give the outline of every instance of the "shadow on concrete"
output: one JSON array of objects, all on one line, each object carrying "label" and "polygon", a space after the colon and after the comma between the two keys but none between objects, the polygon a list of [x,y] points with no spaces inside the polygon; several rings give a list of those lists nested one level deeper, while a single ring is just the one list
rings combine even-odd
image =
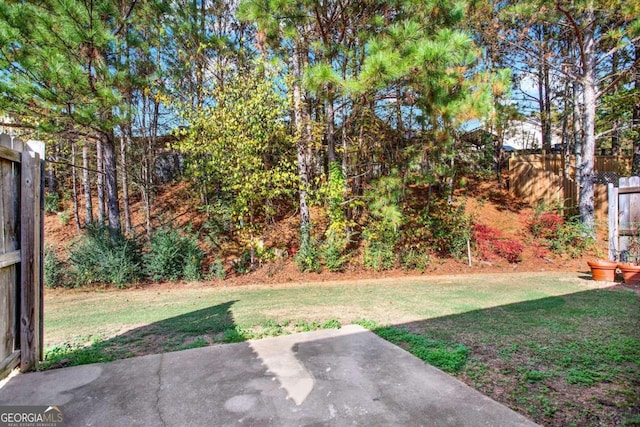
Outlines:
[{"label": "shadow on concrete", "polygon": [[96,340],[87,346],[75,348],[68,346],[61,346],[49,351],[46,359],[42,365],[43,369],[57,368],[97,362],[102,362],[131,357],[202,347],[217,343],[228,343],[244,341],[243,337],[237,332],[231,308],[236,301],[231,301],[177,316],[125,331],[116,336],[101,340]]}]

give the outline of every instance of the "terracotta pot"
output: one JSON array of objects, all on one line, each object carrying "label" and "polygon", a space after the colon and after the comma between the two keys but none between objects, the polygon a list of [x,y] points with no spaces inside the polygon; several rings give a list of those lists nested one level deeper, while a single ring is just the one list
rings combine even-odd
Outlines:
[{"label": "terracotta pot", "polygon": [[616,262],[609,261],[603,260],[596,260],[587,262],[591,270],[593,280],[598,281],[606,281],[611,282],[615,281],[615,272],[618,265]]},{"label": "terracotta pot", "polygon": [[624,278],[625,283],[631,285],[640,285],[640,266],[627,264],[619,264],[618,266],[620,269]]}]

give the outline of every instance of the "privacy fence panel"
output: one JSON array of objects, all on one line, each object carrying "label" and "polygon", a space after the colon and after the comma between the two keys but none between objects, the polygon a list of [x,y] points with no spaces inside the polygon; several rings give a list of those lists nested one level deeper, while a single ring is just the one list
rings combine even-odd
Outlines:
[{"label": "privacy fence panel", "polygon": [[[509,186],[511,193],[533,205],[541,204],[562,206],[569,214],[578,214],[577,209],[579,198],[579,190],[575,174],[575,156],[566,157],[559,154],[539,154],[535,155],[517,155],[510,158],[509,163]],[[603,220],[607,218],[608,205],[607,184],[618,181],[618,177],[626,175],[630,167],[630,159],[611,156],[596,156],[595,161],[596,182],[594,190],[595,194],[595,208],[596,218]]]},{"label": "privacy fence panel", "polygon": [[631,254],[636,254],[640,252],[640,177],[635,176],[620,178],[617,189],[613,184],[609,184],[608,193],[610,207],[609,214],[609,258],[613,261],[618,261],[639,263],[640,259],[630,259]]},{"label": "privacy fence panel", "polygon": [[33,141],[24,143],[20,140],[1,133],[0,138],[0,348],[0,378],[18,365],[24,371],[33,368],[42,357],[42,304],[43,288],[42,273],[43,235],[42,212],[42,180],[44,144]]}]

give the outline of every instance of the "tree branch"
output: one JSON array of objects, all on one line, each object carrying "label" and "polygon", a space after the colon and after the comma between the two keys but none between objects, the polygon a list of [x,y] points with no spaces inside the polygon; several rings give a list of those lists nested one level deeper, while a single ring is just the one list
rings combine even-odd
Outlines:
[{"label": "tree branch", "polygon": [[562,8],[558,0],[556,3],[556,9],[562,13],[567,18],[570,23],[578,42],[583,72],[584,74],[584,68],[586,65],[586,60],[584,52],[585,51],[584,42],[582,37],[582,33],[579,26],[570,13],[566,10]]}]

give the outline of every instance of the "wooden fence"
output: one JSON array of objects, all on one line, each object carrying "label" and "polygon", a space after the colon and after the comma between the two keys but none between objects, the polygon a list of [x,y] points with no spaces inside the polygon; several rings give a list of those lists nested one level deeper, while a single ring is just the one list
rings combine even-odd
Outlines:
[{"label": "wooden fence", "polygon": [[617,189],[612,182],[608,187],[609,207],[608,224],[609,222],[609,259],[612,261],[635,262],[640,262],[638,258],[640,247],[640,176],[628,177],[619,178],[619,186]]},{"label": "wooden fence", "polygon": [[[532,154],[530,155],[518,155],[510,157],[510,162],[521,163],[525,163],[534,168],[552,172],[558,175],[563,175],[563,171],[566,167],[568,172],[568,176],[575,178],[576,174],[575,161],[575,156],[570,156],[567,158],[560,154]],[[596,156],[594,159],[594,170],[597,172],[611,172],[620,176],[628,176],[631,168],[631,160],[629,157],[609,156]]]},{"label": "wooden fence", "polygon": [[30,370],[42,359],[43,339],[42,333],[43,293],[43,194],[44,144],[36,141],[23,142],[6,134],[0,134],[0,340],[0,378],[19,365],[22,371]]},{"label": "wooden fence", "polygon": [[[577,213],[578,197],[579,199],[578,185],[575,179],[575,157],[571,156],[567,162],[562,155],[525,155],[511,157],[509,161],[509,187],[512,194],[532,204],[558,205],[563,207],[570,213]],[[608,156],[596,156],[594,163],[597,181],[594,190],[594,201],[596,218],[602,220],[607,218],[608,205],[607,198],[607,183],[616,182],[619,176],[628,174],[631,160],[627,158]],[[568,177],[563,177],[563,171],[566,167],[569,172]]]}]

